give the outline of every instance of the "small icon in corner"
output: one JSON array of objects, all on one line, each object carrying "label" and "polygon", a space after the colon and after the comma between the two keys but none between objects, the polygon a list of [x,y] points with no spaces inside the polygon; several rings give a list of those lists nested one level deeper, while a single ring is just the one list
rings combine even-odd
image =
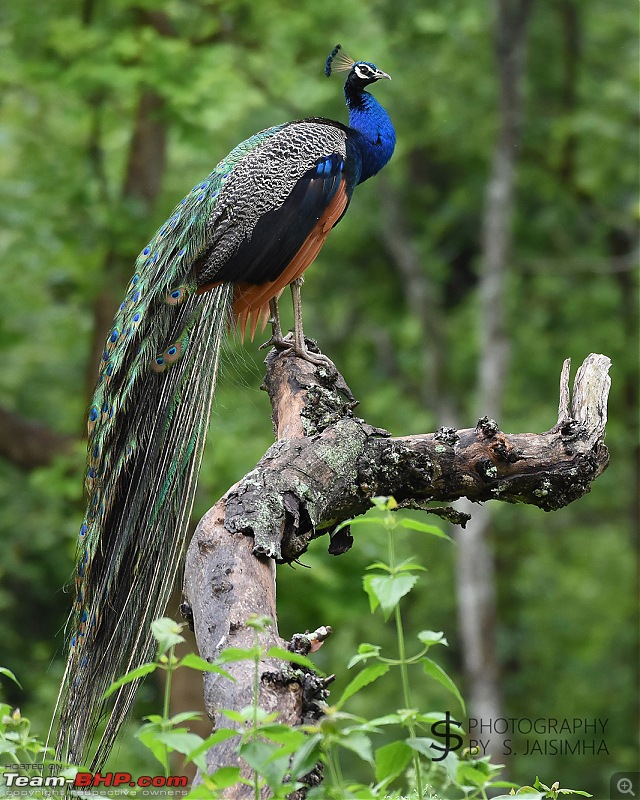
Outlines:
[{"label": "small icon in corner", "polygon": [[637,794],[640,787],[640,772],[620,772],[613,774],[610,780],[610,796],[611,800],[621,800],[624,798],[637,798]]}]

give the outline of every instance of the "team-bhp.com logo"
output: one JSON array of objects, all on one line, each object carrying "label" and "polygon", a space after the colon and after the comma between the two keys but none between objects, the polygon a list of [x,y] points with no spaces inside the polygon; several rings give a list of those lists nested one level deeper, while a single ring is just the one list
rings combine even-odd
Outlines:
[{"label": "team-bhp.com logo", "polygon": [[184,776],[141,776],[135,780],[129,772],[108,772],[102,773],[78,772],[74,778],[68,779],[61,776],[26,776],[16,772],[3,772],[3,778],[7,787],[24,788],[44,787],[51,788],[64,788],[68,786],[75,788],[116,787],[124,786],[150,788],[186,788],[188,784],[188,778]]}]

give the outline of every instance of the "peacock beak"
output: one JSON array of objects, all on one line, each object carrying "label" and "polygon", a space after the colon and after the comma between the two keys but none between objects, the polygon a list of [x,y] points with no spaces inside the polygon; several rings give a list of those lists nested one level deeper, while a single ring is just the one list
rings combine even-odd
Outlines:
[{"label": "peacock beak", "polygon": [[376,74],[376,78],[379,79],[385,79],[392,80],[390,75],[380,70],[377,70]]}]

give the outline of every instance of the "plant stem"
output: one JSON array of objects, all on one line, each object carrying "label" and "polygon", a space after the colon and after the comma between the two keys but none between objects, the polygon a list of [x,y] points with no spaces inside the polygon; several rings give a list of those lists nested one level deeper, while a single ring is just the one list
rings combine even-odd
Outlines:
[{"label": "plant stem", "polygon": [[[258,721],[259,685],[260,652],[256,652],[254,659],[253,703],[253,737],[255,741],[257,735]],[[258,772],[254,769],[254,796],[255,800],[260,800],[260,784]],[[254,647],[257,649],[259,642],[258,628],[254,628]]]},{"label": "plant stem", "polygon": [[334,788],[338,789],[342,788],[343,782],[337,751],[337,748],[332,747],[327,754],[327,764],[329,768],[329,771]]},{"label": "plant stem", "polygon": [[[164,692],[163,709],[163,722],[169,728],[170,702],[172,679],[172,675],[174,667],[174,645],[169,649]],[[165,777],[169,778],[169,759],[168,746],[164,744],[165,756]]]},{"label": "plant stem", "polygon": [[[398,658],[400,669],[404,703],[407,710],[411,710],[411,695],[408,675],[405,642],[400,606],[398,602],[395,608],[394,615],[397,636]],[[412,759],[416,777],[416,788],[419,800],[423,799],[423,790],[419,754],[414,750]],[[395,574],[395,546],[392,527],[388,531],[388,543],[389,565],[391,569],[391,574]],[[413,720],[409,719],[407,725],[411,738],[415,738],[416,732]]]}]

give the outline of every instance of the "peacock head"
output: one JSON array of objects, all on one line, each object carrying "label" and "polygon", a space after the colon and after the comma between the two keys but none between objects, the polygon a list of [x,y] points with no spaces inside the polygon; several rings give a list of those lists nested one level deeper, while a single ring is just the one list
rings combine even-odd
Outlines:
[{"label": "peacock head", "polygon": [[343,71],[348,72],[345,86],[357,91],[381,79],[392,79],[389,75],[376,67],[373,63],[364,61],[354,61],[342,50],[341,45],[337,45],[333,50],[327,59],[325,67],[325,76],[330,77],[332,72]]}]

